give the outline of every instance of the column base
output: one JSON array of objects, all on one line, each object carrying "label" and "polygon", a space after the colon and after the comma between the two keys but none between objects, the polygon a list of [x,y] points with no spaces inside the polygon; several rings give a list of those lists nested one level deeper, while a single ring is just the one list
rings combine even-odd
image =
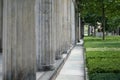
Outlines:
[{"label": "column base", "polygon": [[38,67],[38,71],[51,71],[55,69],[55,65],[44,65],[39,68]]},{"label": "column base", "polygon": [[67,50],[65,50],[64,49],[63,54],[67,54]]},{"label": "column base", "polygon": [[62,59],[62,55],[60,56],[56,56],[55,60],[56,59],[57,60]]}]

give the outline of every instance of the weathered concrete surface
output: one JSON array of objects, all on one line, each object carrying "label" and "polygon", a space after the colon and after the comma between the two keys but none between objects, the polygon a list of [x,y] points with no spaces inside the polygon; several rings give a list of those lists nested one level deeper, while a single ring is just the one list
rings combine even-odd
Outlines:
[{"label": "weathered concrete surface", "polygon": [[4,16],[3,21],[3,80],[35,80],[36,78],[36,61],[35,38],[35,0],[4,0],[4,8],[3,12]]}]

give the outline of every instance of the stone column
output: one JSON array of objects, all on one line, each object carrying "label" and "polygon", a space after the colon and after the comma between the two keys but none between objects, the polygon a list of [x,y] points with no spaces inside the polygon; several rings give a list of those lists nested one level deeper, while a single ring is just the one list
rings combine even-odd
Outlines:
[{"label": "stone column", "polygon": [[71,40],[71,24],[70,11],[70,0],[67,0],[67,22],[68,26],[67,24],[68,30],[68,34],[67,32],[68,36],[68,50],[70,48]]},{"label": "stone column", "polygon": [[56,59],[61,59],[62,55],[61,57],[61,11],[60,7],[61,9],[60,0],[56,0],[56,11],[55,9],[56,13],[56,49],[57,47],[56,55]]},{"label": "stone column", "polygon": [[0,52],[2,49],[2,33],[3,29],[2,31],[3,23],[3,0],[0,0]]},{"label": "stone column", "polygon": [[62,0],[59,0],[59,17],[60,29],[60,43],[59,41],[60,45],[60,56],[62,56],[62,54],[64,51],[63,47],[64,49],[63,44],[64,46],[63,41],[64,41],[63,36],[64,35],[63,30],[63,20],[62,22],[63,18],[63,7],[64,9]]},{"label": "stone column", "polygon": [[72,28],[71,33],[72,39],[71,37],[72,41],[72,45],[75,45],[75,5],[73,0],[71,0],[71,30]]},{"label": "stone column", "polygon": [[38,5],[38,7],[36,7],[37,12],[38,10],[37,16],[38,14],[38,19],[36,19],[38,23],[38,25],[36,25],[37,29],[37,33],[36,33],[38,41],[37,39],[37,60],[38,70],[47,70],[47,69],[49,70],[54,68],[55,59],[54,44],[55,44],[54,41],[54,26],[52,25],[53,23],[52,24],[53,18],[52,20],[52,15],[53,11],[52,13],[53,5],[53,0],[39,0]]},{"label": "stone column", "polygon": [[51,36],[51,46],[52,52],[51,53],[55,54],[53,56],[55,57],[51,57],[55,60],[56,50],[57,52],[56,43],[57,43],[56,38],[57,37],[56,34],[56,11],[55,13],[56,7],[56,0],[52,0],[52,18],[51,22],[52,20],[51,31],[52,31]]},{"label": "stone column", "polygon": [[81,29],[81,33],[80,36],[81,34],[80,38],[83,39],[84,37],[84,22],[82,18],[81,18],[80,22],[81,26],[80,25]]},{"label": "stone column", "polygon": [[59,45],[58,41],[59,43],[58,39],[59,41],[58,37],[59,39],[58,35],[59,31],[58,33],[58,9],[57,5],[58,7],[57,2],[59,0],[53,0],[52,3],[53,1],[52,12],[52,20],[53,34],[54,37],[53,40],[54,38],[53,42],[54,48],[53,46],[53,51],[55,54],[55,59],[59,59]]},{"label": "stone column", "polygon": [[65,4],[65,0],[61,0],[61,8],[60,6],[61,10],[60,9],[61,13],[61,30],[62,28],[61,32],[62,38],[61,39],[62,43],[61,41],[62,47],[61,45],[62,49],[62,53],[65,53],[66,51],[65,47],[66,49],[66,42],[65,44],[66,39],[66,35],[67,33],[65,27],[65,18],[64,14],[65,6],[67,6],[63,4]]},{"label": "stone column", "polygon": [[35,0],[4,0],[3,21],[3,80],[36,80],[36,61],[35,38],[35,9],[34,11],[35,4]]},{"label": "stone column", "polygon": [[62,28],[61,32],[62,38],[61,37],[62,43],[61,41],[62,45],[62,53],[66,52],[65,47],[66,49],[66,35],[67,31],[66,33],[65,20],[65,14],[64,16],[65,8],[65,0],[61,0],[61,11],[60,9],[61,13],[61,26]]},{"label": "stone column", "polygon": [[75,35],[76,43],[79,42],[79,15],[77,9],[75,7]]},{"label": "stone column", "polygon": [[65,45],[64,43],[65,49],[66,52],[68,48],[68,39],[69,41],[68,37],[68,33],[69,35],[68,30],[68,23],[67,25],[68,21],[67,17],[68,19],[67,10],[67,0],[64,0],[64,30],[65,42],[64,41]]},{"label": "stone column", "polygon": [[81,17],[80,13],[78,13],[78,17],[79,17],[78,21],[79,33],[79,37],[78,35],[79,39],[78,37],[79,41],[81,38],[82,33],[81,35],[82,32],[82,27],[81,23],[81,19],[80,15]]}]

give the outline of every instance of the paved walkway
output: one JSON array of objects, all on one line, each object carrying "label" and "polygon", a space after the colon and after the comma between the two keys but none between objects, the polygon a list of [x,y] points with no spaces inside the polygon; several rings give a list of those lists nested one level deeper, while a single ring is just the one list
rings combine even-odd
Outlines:
[{"label": "paved walkway", "polygon": [[70,54],[70,55],[65,63],[58,76],[56,79],[57,80],[85,80],[85,70],[84,59],[84,55],[83,57],[84,53],[84,49],[81,45],[80,47],[80,44],[77,44],[79,45],[74,48],[73,49]]}]

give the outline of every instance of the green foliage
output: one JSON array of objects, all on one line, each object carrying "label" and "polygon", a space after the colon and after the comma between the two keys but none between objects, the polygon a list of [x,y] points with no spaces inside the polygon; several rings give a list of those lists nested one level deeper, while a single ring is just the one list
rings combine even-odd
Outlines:
[{"label": "green foliage", "polygon": [[120,25],[120,0],[78,0],[79,1],[80,1],[78,5],[78,10],[81,14],[81,15],[84,19],[86,23],[90,23],[91,25],[95,26],[97,21],[101,22],[101,24],[103,20],[102,18],[103,14],[102,16],[102,6],[103,8],[102,3],[102,1],[103,1],[105,12],[105,17],[106,19],[104,20],[107,20],[105,26],[106,26],[106,30],[109,31],[111,31],[115,29]]}]

